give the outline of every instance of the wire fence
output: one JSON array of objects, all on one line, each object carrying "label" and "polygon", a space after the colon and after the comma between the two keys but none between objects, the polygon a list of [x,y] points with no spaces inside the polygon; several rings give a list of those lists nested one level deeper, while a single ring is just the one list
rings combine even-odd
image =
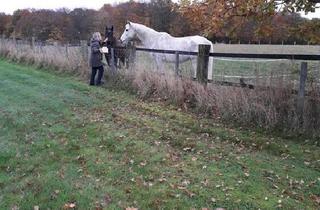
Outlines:
[{"label": "wire fence", "polygon": [[[238,83],[242,82],[252,85],[257,85],[272,86],[276,80],[280,80],[283,82],[289,82],[293,83],[295,89],[298,87],[302,62],[308,62],[308,81],[314,85],[320,85],[320,54],[297,54],[272,54],[270,51],[268,54],[258,53],[210,53],[209,56],[212,56],[214,61],[213,72],[213,76],[209,80],[220,82]],[[155,50],[151,49],[137,48],[136,58],[136,62],[145,68],[152,69],[158,69],[155,60],[151,57],[155,54],[170,54],[191,55],[196,59],[198,52],[189,52],[165,50]],[[194,75],[194,64],[191,62],[180,63],[176,64],[179,60],[174,63],[165,63],[165,70],[172,72],[177,71],[176,66],[179,66],[179,72],[182,76],[191,77]]]},{"label": "wire fence", "polygon": [[[208,54],[212,56],[214,61],[213,74],[211,79],[213,82],[244,83],[250,85],[259,85],[270,86],[279,81],[293,84],[293,88],[297,89],[299,84],[301,62],[308,62],[308,67],[307,89],[311,89],[308,85],[316,86],[320,86],[320,46],[287,46],[286,51],[283,45],[279,46],[264,46],[264,47],[252,45],[231,45],[215,44],[213,53]],[[45,62],[67,68],[77,71],[88,67],[90,53],[90,49],[87,41],[80,41],[79,43],[67,44],[61,44],[57,42],[48,43],[38,42],[34,40],[18,40],[1,38],[0,41],[2,53],[14,54],[19,58],[26,59],[30,56],[36,63]],[[198,52],[190,52],[166,50],[148,49],[137,47],[134,56],[135,68],[142,68],[151,71],[157,72],[158,68],[153,57],[154,54],[163,55],[179,55],[174,62],[164,64],[164,71],[168,73],[179,74],[180,76],[192,78],[195,74],[195,64],[190,61],[181,62],[184,55],[192,56],[196,59]],[[278,55],[273,52],[280,52]]]}]

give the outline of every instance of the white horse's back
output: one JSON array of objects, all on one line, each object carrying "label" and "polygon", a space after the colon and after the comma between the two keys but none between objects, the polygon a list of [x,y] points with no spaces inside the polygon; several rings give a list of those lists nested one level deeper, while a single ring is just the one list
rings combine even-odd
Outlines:
[{"label": "white horse's back", "polygon": [[[198,46],[201,44],[210,45],[211,47],[210,52],[213,52],[213,44],[209,40],[204,37],[200,36],[174,37],[169,34],[165,32],[158,32],[152,29],[140,24],[134,23],[129,22],[126,26],[125,30],[121,37],[121,41],[125,42],[136,37],[138,37],[142,43],[143,46],[147,48],[152,49],[173,50],[177,51],[198,52]],[[166,54],[152,53],[155,59],[158,67],[163,71],[163,66],[162,62],[175,62],[176,56],[171,54]],[[179,62],[184,62],[191,59],[194,70],[194,77],[196,77],[196,56],[188,55],[179,55]],[[212,79],[213,58],[211,57],[209,60],[209,68],[208,79]]]}]

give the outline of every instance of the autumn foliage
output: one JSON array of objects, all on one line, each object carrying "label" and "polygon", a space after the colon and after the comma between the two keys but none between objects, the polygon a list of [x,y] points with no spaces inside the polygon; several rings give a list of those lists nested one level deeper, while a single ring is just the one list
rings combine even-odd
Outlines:
[{"label": "autumn foliage", "polygon": [[164,31],[176,36],[184,36],[198,34],[204,35],[213,41],[226,42],[236,42],[255,43],[259,42],[266,43],[284,43],[319,44],[320,24],[320,19],[309,20],[301,17],[296,11],[314,11],[316,1],[306,0],[283,1],[279,0],[214,0],[180,0],[179,3],[175,3],[170,0],[152,0],[148,3],[131,1],[115,5],[105,4],[99,10],[95,10],[78,8],[73,10],[69,10],[64,8],[56,10],[17,10],[12,15],[0,14],[0,34],[4,34],[7,37],[14,37],[24,39],[30,39],[33,37],[40,41],[46,41],[77,42],[77,41],[90,38],[90,34],[94,31],[99,31],[104,32],[104,27],[111,24],[115,26],[115,34],[119,37],[127,20],[138,22],[149,26],[159,31]]}]

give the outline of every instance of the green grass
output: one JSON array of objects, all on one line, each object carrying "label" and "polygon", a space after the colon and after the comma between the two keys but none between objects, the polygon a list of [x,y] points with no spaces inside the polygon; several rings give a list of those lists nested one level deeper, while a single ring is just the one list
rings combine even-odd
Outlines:
[{"label": "green grass", "polygon": [[299,139],[288,139],[224,125],[212,120],[201,118],[158,103],[144,102],[125,92],[102,88],[92,87],[69,76],[61,76],[0,60],[0,209],[10,209],[15,206],[21,209],[32,209],[35,205],[43,209],[61,209],[66,204],[75,203],[78,209],[122,209],[128,207],[135,207],[141,209],[171,209],[210,208],[223,207],[229,209],[274,209],[282,207],[284,209],[316,209],[320,206],[315,201],[320,195],[320,150],[317,142]]}]

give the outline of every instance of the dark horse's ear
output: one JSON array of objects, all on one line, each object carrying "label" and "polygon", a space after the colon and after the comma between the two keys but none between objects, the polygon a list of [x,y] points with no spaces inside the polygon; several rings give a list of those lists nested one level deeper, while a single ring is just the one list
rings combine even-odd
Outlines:
[{"label": "dark horse's ear", "polygon": [[112,32],[114,30],[114,26],[112,24],[111,29]]}]

